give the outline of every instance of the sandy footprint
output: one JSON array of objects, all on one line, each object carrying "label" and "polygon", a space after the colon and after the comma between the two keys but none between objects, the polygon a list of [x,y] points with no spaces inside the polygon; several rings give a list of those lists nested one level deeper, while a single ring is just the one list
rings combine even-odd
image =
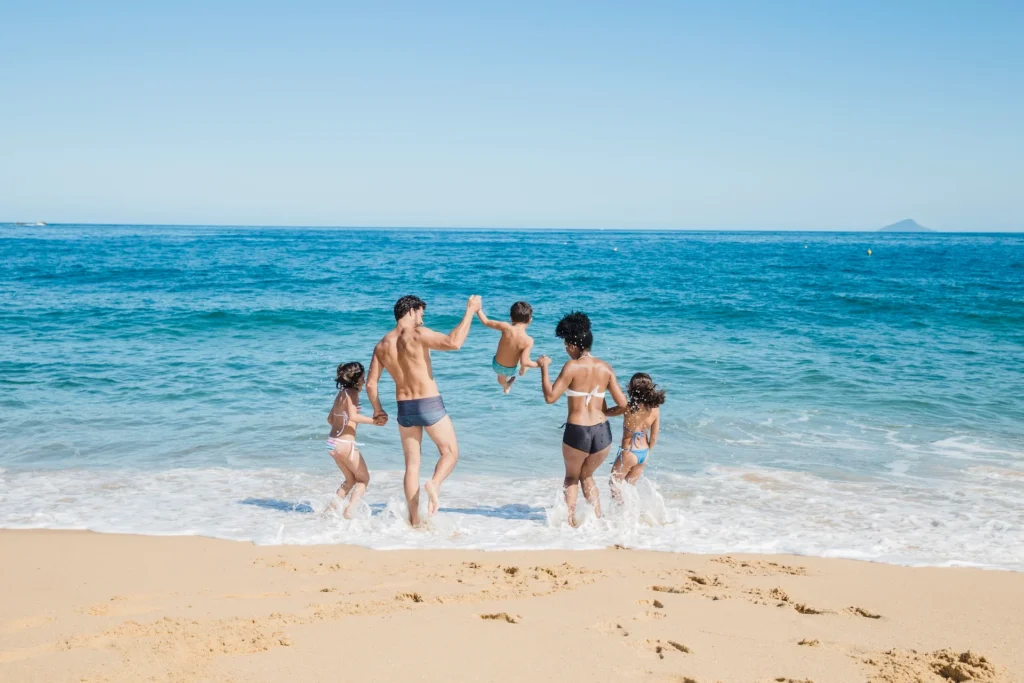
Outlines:
[{"label": "sandy footprint", "polygon": [[522,619],[521,615],[510,615],[504,611],[499,613],[480,614],[479,617],[483,620],[489,620],[502,622],[512,624],[518,624]]},{"label": "sandy footprint", "polygon": [[803,603],[800,603],[793,606],[798,613],[806,615],[817,615],[830,614],[830,611],[813,607]]},{"label": "sandy footprint", "polygon": [[958,653],[950,649],[939,650],[929,653],[919,653],[913,650],[901,650],[893,649],[885,652],[872,654],[861,661],[871,669],[870,683],[916,683],[920,681],[931,680],[936,676],[943,680],[958,683],[973,681],[993,683],[1001,683],[1008,680],[1002,677],[1000,671],[985,657],[971,651]]},{"label": "sandy footprint", "polygon": [[807,575],[808,571],[805,567],[794,565],[788,565],[772,561],[750,560],[738,560],[730,556],[723,556],[710,559],[713,562],[724,565],[738,573],[767,576],[782,574],[797,576]]},{"label": "sandy footprint", "polygon": [[674,640],[648,639],[642,644],[646,650],[654,653],[660,659],[665,659],[666,655],[671,654],[690,654],[691,650],[686,645]]},{"label": "sandy footprint", "polygon": [[603,634],[625,637],[629,636],[629,632],[620,623],[612,622],[600,622],[593,627],[593,628]]}]

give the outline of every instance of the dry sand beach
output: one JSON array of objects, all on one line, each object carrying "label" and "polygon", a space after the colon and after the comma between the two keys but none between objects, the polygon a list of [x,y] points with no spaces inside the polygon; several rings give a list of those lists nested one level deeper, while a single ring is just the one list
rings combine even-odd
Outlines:
[{"label": "dry sand beach", "polygon": [[1024,666],[1024,573],[952,568],[910,568],[841,560],[780,556],[708,556],[615,549],[581,552],[377,551],[348,546],[270,547],[202,538],[101,535],[88,532],[0,531],[0,681],[109,681],[679,681],[1022,681]]}]

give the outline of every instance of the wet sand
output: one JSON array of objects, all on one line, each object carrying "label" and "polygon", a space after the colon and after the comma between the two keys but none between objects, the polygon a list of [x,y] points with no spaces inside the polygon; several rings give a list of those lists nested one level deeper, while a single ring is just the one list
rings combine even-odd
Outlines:
[{"label": "wet sand", "polygon": [[892,682],[970,680],[1020,683],[1024,676],[1024,573],[952,568],[910,568],[841,560],[780,556],[706,556],[611,549],[585,552],[375,551],[345,546],[263,546],[191,537],[147,537],[80,532],[0,531],[0,681],[98,682],[105,681],[499,681],[739,681]]}]

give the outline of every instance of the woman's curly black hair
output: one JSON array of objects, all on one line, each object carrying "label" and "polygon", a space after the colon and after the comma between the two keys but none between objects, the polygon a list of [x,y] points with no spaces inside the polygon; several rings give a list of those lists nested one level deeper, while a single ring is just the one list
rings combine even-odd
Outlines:
[{"label": "woman's curly black hair", "polygon": [[358,362],[341,363],[337,368],[335,381],[338,389],[347,389],[355,387],[365,374],[364,366]]},{"label": "woman's curly black hair", "polygon": [[630,379],[627,390],[629,408],[632,413],[644,408],[650,409],[664,404],[667,392],[659,389],[647,373],[636,373]]},{"label": "woman's curly black hair", "polygon": [[567,343],[585,351],[590,350],[593,343],[593,336],[591,330],[591,325],[589,317],[584,312],[574,311],[563,317],[556,326],[555,334]]}]

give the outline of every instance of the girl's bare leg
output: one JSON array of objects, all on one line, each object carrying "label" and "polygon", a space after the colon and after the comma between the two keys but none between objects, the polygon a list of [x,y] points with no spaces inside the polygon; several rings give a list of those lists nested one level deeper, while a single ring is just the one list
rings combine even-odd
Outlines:
[{"label": "girl's bare leg", "polygon": [[[355,450],[355,446],[349,446],[339,445],[331,453],[332,458],[343,474],[345,480],[335,493],[339,498],[344,499],[356,483],[356,477],[351,467],[348,462],[349,453]],[[332,501],[332,507],[336,506]]]},{"label": "girl's bare leg", "polygon": [[635,464],[636,457],[629,451],[623,451],[616,459],[613,466],[609,482],[612,497],[615,502],[619,504],[623,504],[623,499],[621,488],[624,481],[628,479],[628,474],[632,468],[630,460]]},{"label": "girl's bare leg", "polygon": [[354,450],[354,455],[357,460],[353,471],[355,483],[351,488],[351,496],[348,505],[345,510],[344,515],[345,519],[351,519],[352,514],[364,495],[369,483],[369,473],[364,459],[358,450]]},{"label": "girl's bare leg", "polygon": [[644,472],[645,464],[638,464],[628,468],[628,473],[625,478],[626,482],[634,486]]},{"label": "girl's bare leg", "polygon": [[582,464],[580,476],[584,497],[593,507],[598,518],[602,515],[600,506],[599,491],[593,477],[594,474],[607,457],[610,451],[611,445],[602,450],[587,456]]},{"label": "girl's bare leg", "polygon": [[564,492],[568,513],[568,519],[570,526],[575,527],[576,525],[574,517],[577,503],[581,468],[587,457],[586,453],[570,447],[563,443],[562,447],[563,457],[565,464]]}]

